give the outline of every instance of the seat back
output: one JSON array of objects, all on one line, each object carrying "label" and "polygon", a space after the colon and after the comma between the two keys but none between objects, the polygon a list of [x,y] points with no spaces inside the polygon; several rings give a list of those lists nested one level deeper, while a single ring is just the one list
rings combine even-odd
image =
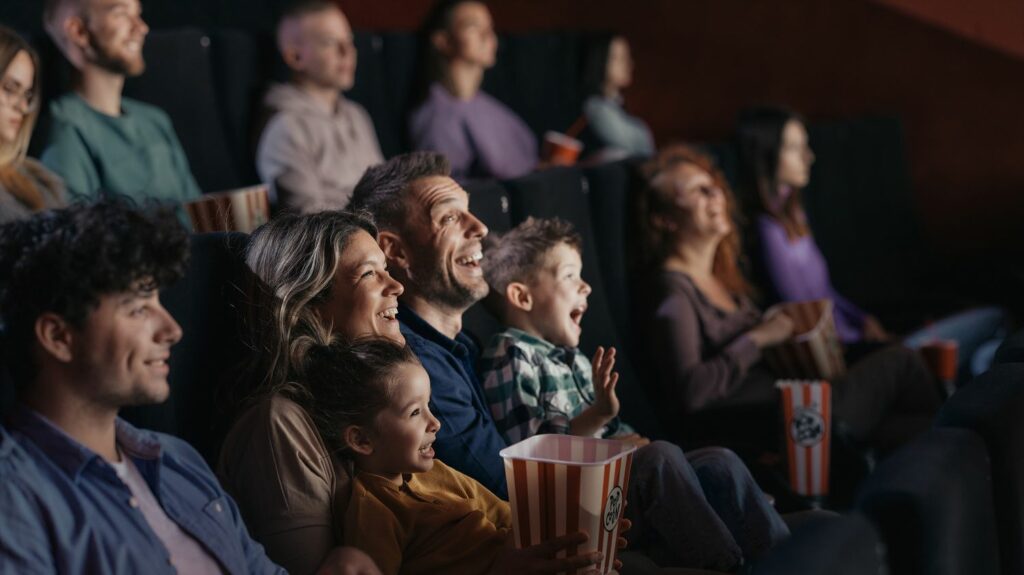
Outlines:
[{"label": "seat back", "polygon": [[545,218],[558,217],[572,223],[582,240],[583,279],[593,287],[588,300],[588,310],[582,321],[581,350],[590,357],[598,346],[613,346],[620,350],[615,364],[620,376],[617,392],[621,403],[621,417],[643,434],[653,437],[663,437],[659,422],[641,386],[622,340],[616,329],[607,290],[602,279],[602,268],[592,221],[588,187],[580,168],[555,168],[541,171],[503,183],[509,191],[511,220],[514,226],[530,216]]},{"label": "seat back", "polygon": [[[501,184],[493,180],[474,180],[461,183],[469,194],[471,213],[485,224],[492,233],[504,233],[511,228],[508,194]],[[503,329],[502,322],[488,309],[484,302],[477,302],[463,316],[463,328],[476,338],[482,349],[486,347],[491,337]]]},{"label": "seat back", "polygon": [[754,563],[752,571],[753,575],[778,575],[796,573],[804,575],[881,575],[886,573],[885,547],[876,528],[862,515],[855,513],[848,515],[812,520],[800,525],[793,530],[790,538],[768,552],[765,556]]},{"label": "seat back", "polygon": [[1024,330],[1020,330],[1005,339],[996,352],[993,362],[994,364],[1011,363],[1024,363]]},{"label": "seat back", "polygon": [[997,505],[996,514],[1000,555],[1005,573],[1024,573],[1024,420],[1021,416],[1024,412],[1024,364],[1020,363],[996,364],[988,371],[958,390],[944,405],[937,417],[939,427],[968,429],[978,434],[984,439],[991,460],[992,486]]},{"label": "seat back", "polygon": [[211,39],[206,33],[194,28],[152,31],[147,37],[144,47],[144,54],[149,72],[126,80],[124,95],[157,106],[169,115],[189,162],[192,173],[203,192],[209,192],[240,187],[243,183],[236,172],[228,146],[214,84],[210,53]]},{"label": "seat back", "polygon": [[980,575],[999,573],[999,554],[988,453],[983,440],[974,432],[963,429],[938,428],[930,430],[883,461],[866,481],[858,497],[857,508],[874,522],[887,546],[890,572],[941,575],[969,573]]},{"label": "seat back", "polygon": [[124,409],[121,415],[138,426],[175,435],[187,441],[198,450],[211,465],[215,462],[220,444],[226,431],[226,418],[220,409],[218,399],[220,389],[230,376],[231,372],[247,355],[239,329],[239,311],[243,296],[241,291],[247,269],[241,255],[248,238],[244,233],[195,234],[191,238],[191,257],[186,274],[180,281],[161,292],[161,303],[182,327],[184,337],[171,351],[169,380],[171,391],[169,399],[162,404]]}]

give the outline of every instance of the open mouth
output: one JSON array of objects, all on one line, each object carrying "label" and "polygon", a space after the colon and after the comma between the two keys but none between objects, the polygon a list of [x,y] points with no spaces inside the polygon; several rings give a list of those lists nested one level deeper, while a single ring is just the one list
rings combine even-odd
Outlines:
[{"label": "open mouth", "polygon": [[586,313],[587,305],[583,304],[574,308],[570,312],[570,319],[578,326],[579,326],[583,316]]},{"label": "open mouth", "polygon": [[481,261],[483,257],[482,251],[477,251],[468,255],[460,257],[455,260],[458,265],[469,267],[479,267]]},{"label": "open mouth", "polygon": [[434,457],[434,451],[432,447],[434,441],[432,441],[420,447],[418,451],[422,456],[430,458]]},{"label": "open mouth", "polygon": [[398,307],[389,307],[382,311],[377,314],[377,316],[387,321],[395,321],[397,317],[398,313]]}]

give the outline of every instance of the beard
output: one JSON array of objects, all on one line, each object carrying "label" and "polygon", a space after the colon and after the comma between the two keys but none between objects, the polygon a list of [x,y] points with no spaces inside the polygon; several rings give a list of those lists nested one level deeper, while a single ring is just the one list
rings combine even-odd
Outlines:
[{"label": "beard", "polygon": [[407,285],[411,284],[420,295],[434,304],[461,313],[488,295],[489,287],[484,281],[480,286],[467,285],[461,282],[449,272],[447,267],[440,261],[421,250],[414,259],[422,265],[414,265],[408,270]]},{"label": "beard", "polygon": [[135,58],[127,58],[119,54],[101,40],[99,34],[90,33],[89,42],[93,64],[109,72],[128,77],[135,77],[141,75],[145,70],[145,61],[141,53]]}]

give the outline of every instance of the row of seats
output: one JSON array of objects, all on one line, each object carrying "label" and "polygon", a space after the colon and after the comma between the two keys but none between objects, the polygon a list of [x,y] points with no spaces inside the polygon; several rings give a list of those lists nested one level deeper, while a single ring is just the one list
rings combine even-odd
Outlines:
[{"label": "row of seats", "polygon": [[[883,573],[883,566],[893,573],[1017,573],[1024,569],[1024,423],[1019,416],[1024,408],[1024,333],[1010,338],[996,357],[1001,363],[960,390],[942,409],[935,428],[882,462],[861,488],[854,510],[843,517],[823,520],[795,530],[792,538],[755,565],[754,573],[791,573],[796,565],[801,573]],[[171,399],[164,405],[131,409],[125,416],[138,424],[179,435],[197,447],[212,462],[228,422],[220,400],[236,365],[251,352],[245,348],[239,326],[244,311],[247,270],[241,258],[247,237],[242,234],[205,234],[192,237],[193,256],[187,277],[161,294],[167,307],[183,326],[185,335],[171,356]],[[597,345],[622,345],[628,320],[618,309],[628,288],[624,279],[625,257],[607,257],[605,243],[624,240],[626,190],[630,172],[628,164],[614,164],[582,170],[573,168],[551,170],[507,182],[468,182],[472,210],[495,232],[503,232],[528,216],[558,216],[573,222],[582,234],[584,253],[584,277],[593,287],[581,347],[589,353]],[[636,423],[644,433],[659,436],[660,428],[627,354],[619,359],[624,418]],[[498,328],[497,320],[478,304],[466,316],[465,327],[483,341]],[[608,182],[622,179],[618,194]]]}]

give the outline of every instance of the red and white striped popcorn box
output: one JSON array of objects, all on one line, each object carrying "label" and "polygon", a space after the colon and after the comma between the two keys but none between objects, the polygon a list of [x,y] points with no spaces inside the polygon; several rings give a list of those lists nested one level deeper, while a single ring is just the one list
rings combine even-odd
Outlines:
[{"label": "red and white striped popcorn box", "polygon": [[635,446],[620,441],[553,434],[540,434],[503,449],[500,453],[504,460],[513,519],[515,544],[520,549],[557,537],[581,531],[588,533],[589,538],[586,544],[560,551],[558,557],[568,557],[599,550],[604,558],[598,567],[603,574],[611,572],[615,559],[620,517],[624,509],[629,477]]},{"label": "red and white striped popcorn box", "polygon": [[784,433],[786,438],[787,458],[789,466],[789,478],[792,489],[798,494],[806,496],[823,496],[829,493],[829,474],[832,405],[831,404],[831,385],[825,381],[780,380],[775,383],[781,393]]},{"label": "red and white striped popcorn box", "polygon": [[235,231],[249,233],[268,221],[270,212],[267,188],[264,184],[250,187],[207,194],[184,204],[193,226],[195,232]]},{"label": "red and white striped popcorn box", "polygon": [[833,301],[826,299],[812,301],[783,303],[769,309],[766,315],[778,311],[790,317],[794,323],[794,335],[790,340],[764,350],[763,355],[772,371],[779,377],[813,379],[833,379],[846,373],[846,368],[842,347],[836,330],[833,314]]}]

